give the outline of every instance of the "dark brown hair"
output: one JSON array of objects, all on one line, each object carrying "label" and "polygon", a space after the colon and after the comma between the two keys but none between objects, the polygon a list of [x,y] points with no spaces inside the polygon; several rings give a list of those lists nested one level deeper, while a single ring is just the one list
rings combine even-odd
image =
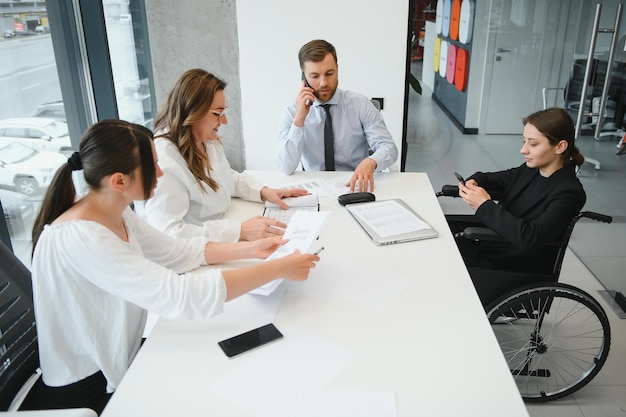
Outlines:
[{"label": "dark brown hair", "polygon": [[[142,182],[145,198],[148,199],[156,182],[156,171],[151,143],[152,139],[152,132],[143,126],[120,120],[104,120],[93,125],[86,131],[81,140],[78,154],[81,162],[85,180],[91,190],[100,190],[102,179],[109,175],[119,172],[131,176],[137,167],[141,165]],[[74,204],[76,199],[76,192],[72,178],[72,168],[69,163],[65,163],[57,171],[44,197],[41,208],[35,220],[32,233],[33,243],[33,252],[45,224],[51,223]]]},{"label": "dark brown hair", "polygon": [[[163,137],[168,139],[176,145],[202,190],[205,191],[203,181],[216,191],[219,187],[216,181],[206,174],[203,163],[205,156],[200,153],[196,145],[192,131],[193,124],[204,117],[208,112],[213,102],[216,92],[225,89],[226,83],[207,71],[200,69],[191,69],[182,74],[175,83],[165,103],[156,116],[155,125],[156,137]],[[206,159],[207,171],[210,173],[211,169],[210,161]]]},{"label": "dark brown hair", "polygon": [[573,122],[571,118],[566,111],[560,108],[549,108],[547,109],[538,111],[530,115],[523,119],[523,125],[529,123],[533,126],[547,138],[552,146],[556,146],[561,140],[567,141],[568,146],[561,156],[565,166],[571,162],[580,167],[584,162],[584,157],[575,145],[575,130]]},{"label": "dark brown hair", "polygon": [[326,55],[330,53],[333,57],[337,64],[337,57],[336,50],[334,46],[328,42],[324,40],[312,40],[301,47],[298,56],[301,69],[304,69],[304,63],[307,61],[314,62],[318,62],[323,61]]}]

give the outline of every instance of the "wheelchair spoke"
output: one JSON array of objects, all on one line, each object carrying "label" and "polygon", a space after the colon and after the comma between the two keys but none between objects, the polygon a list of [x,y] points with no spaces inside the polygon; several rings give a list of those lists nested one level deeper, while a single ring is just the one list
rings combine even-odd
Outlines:
[{"label": "wheelchair spoke", "polygon": [[[592,298],[582,291],[564,284],[550,284],[550,286],[530,288],[501,299],[488,309],[488,316],[505,358],[523,397],[527,401],[543,401],[560,398],[581,388],[593,378],[605,362],[610,345],[610,331],[607,317],[600,306]],[[498,320],[501,316],[508,320]]]}]

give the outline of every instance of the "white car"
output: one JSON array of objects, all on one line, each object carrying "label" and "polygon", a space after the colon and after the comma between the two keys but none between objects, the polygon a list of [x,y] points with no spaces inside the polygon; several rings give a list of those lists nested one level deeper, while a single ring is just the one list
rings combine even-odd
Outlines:
[{"label": "white car", "polygon": [[64,153],[67,156],[71,155],[72,149],[68,131],[68,127],[66,123],[62,121],[50,118],[30,117],[28,118],[11,118],[0,121],[0,147],[15,142],[21,143],[41,151],[51,151]]},{"label": "white car", "polygon": [[68,160],[65,156],[57,152],[39,151],[18,142],[14,142],[4,146],[0,145],[0,185],[14,187],[16,191],[20,192],[27,195],[31,195],[44,188],[48,187],[53,177],[60,166]]}]

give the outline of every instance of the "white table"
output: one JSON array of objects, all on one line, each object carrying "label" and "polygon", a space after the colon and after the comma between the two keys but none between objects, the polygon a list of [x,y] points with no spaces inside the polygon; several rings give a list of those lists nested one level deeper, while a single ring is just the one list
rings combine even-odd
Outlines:
[{"label": "white table", "polygon": [[[378,275],[380,305],[372,304],[372,286],[353,284],[351,298],[344,291],[324,299],[299,290],[289,282],[274,323],[285,335],[283,340],[229,360],[217,346],[218,341],[251,329],[249,324],[173,321],[159,320],[104,412],[103,416],[264,416],[272,413],[250,405],[250,383],[275,403],[294,405],[296,392],[316,390],[326,393],[393,392],[399,416],[528,416],[444,218],[427,176],[423,173],[385,173],[376,177],[376,200],[401,198],[439,232],[439,238],[385,246],[375,246],[348,212],[331,197],[320,198],[321,208],[332,212],[319,238],[319,246],[325,246],[320,262],[309,278],[317,283],[329,279],[328,265],[354,265],[358,273],[331,277],[340,289],[345,282],[357,282],[364,270]],[[252,173],[266,184],[276,186],[323,177],[330,182],[342,173],[298,172],[292,176],[260,171]],[[236,201],[227,217],[243,219],[262,212],[262,204]],[[246,378],[268,368],[266,380]],[[241,397],[234,398],[232,388],[241,388]]]}]

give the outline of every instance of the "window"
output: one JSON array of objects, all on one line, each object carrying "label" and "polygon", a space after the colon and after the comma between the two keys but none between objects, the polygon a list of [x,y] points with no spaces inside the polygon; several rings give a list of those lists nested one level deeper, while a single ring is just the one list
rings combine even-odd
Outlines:
[{"label": "window", "polygon": [[145,9],[143,1],[129,1],[109,0],[104,2],[103,6],[111,65],[113,75],[119,118],[131,122],[143,125],[152,129],[153,113],[153,98],[149,78],[151,72],[145,20]]},{"label": "window", "polygon": [[[4,169],[0,186],[0,206],[4,218],[0,218],[0,240],[7,244],[26,265],[30,265],[32,226],[45,192],[55,171],[77,147],[84,131],[98,119],[120,118],[152,128],[154,101],[144,0],[104,0],[97,2],[90,0],[73,0],[58,2],[36,0],[27,2],[0,2],[0,30],[4,35],[0,40],[0,90],[4,93],[0,104],[0,148],[20,149],[36,156],[19,163],[3,160],[5,151],[0,152],[0,166]],[[20,164],[20,175],[7,175],[8,168],[13,168]],[[12,144],[16,142],[34,149],[28,152],[22,147]]]}]

